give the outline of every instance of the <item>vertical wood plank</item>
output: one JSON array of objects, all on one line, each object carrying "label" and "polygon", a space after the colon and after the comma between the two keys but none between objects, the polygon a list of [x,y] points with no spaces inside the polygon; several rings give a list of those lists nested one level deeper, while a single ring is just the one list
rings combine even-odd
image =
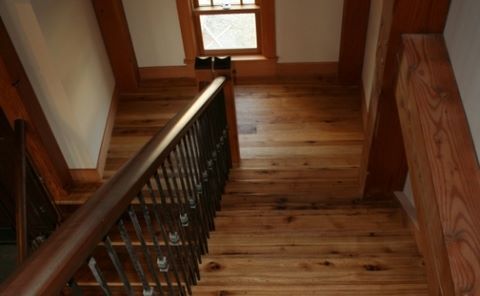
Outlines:
[{"label": "vertical wood plank", "polygon": [[227,122],[229,129],[229,141],[231,156],[231,165],[235,167],[240,163],[240,153],[238,133],[238,127],[237,122],[235,101],[234,88],[232,77],[228,77],[224,87],[224,92],[226,107]]},{"label": "vertical wood plank", "polygon": [[342,28],[338,74],[340,82],[344,84],[359,84],[361,80],[361,76],[365,51],[366,39],[369,20],[370,4],[370,0],[345,0],[344,2]]},{"label": "vertical wood plank", "polygon": [[26,181],[26,157],[25,134],[25,122],[22,120],[15,120],[15,138],[16,146],[15,144],[16,153],[14,187],[16,215],[16,232],[17,254],[17,264],[21,264],[26,259],[28,255],[27,221],[27,204]]},{"label": "vertical wood plank", "polygon": [[185,55],[185,63],[189,64],[193,63],[197,54],[197,46],[196,41],[195,30],[193,25],[192,12],[192,1],[188,0],[176,0],[177,9],[179,18],[180,26],[182,34],[182,38]]},{"label": "vertical wood plank", "polygon": [[426,246],[426,257],[429,274],[435,276],[436,283],[430,282],[432,295],[480,295],[480,193],[480,178],[477,158],[462,102],[444,40],[442,35],[406,35],[403,42],[405,47],[400,67],[400,72],[396,94],[401,123],[412,181],[413,189],[420,225]]},{"label": "vertical wood plank", "polygon": [[426,0],[422,1],[408,0],[396,0],[394,4],[391,28],[388,39],[388,48],[383,62],[376,67],[384,67],[384,74],[376,77],[375,85],[380,86],[380,95],[372,97],[369,113],[368,126],[364,148],[361,171],[364,176],[361,180],[361,185],[364,189],[364,196],[370,198],[384,198],[391,195],[395,191],[403,190],[407,172],[407,165],[403,142],[401,135],[400,127],[394,92],[396,78],[398,71],[398,55],[401,49],[401,35],[407,33],[442,33],[444,28],[449,9],[450,0]]},{"label": "vertical wood plank", "polygon": [[137,88],[139,80],[139,75],[137,62],[122,2],[118,0],[92,0],[93,5],[104,42],[114,74],[117,86],[120,91],[131,91]]}]

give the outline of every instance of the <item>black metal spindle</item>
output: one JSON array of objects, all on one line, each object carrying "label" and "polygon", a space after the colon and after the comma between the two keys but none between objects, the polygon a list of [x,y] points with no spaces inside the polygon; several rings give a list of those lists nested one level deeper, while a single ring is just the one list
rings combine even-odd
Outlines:
[{"label": "black metal spindle", "polygon": [[[177,165],[178,177],[180,181],[181,186],[184,197],[184,215],[190,220],[186,222],[187,225],[185,226],[190,235],[193,238],[197,259],[201,264],[201,257],[203,249],[202,245],[203,245],[202,239],[203,231],[201,223],[198,218],[195,211],[196,207],[196,200],[189,181],[188,173],[186,169],[184,161],[180,151],[181,149],[180,142],[174,151]],[[192,198],[195,206],[192,210]]]},{"label": "black metal spindle", "polygon": [[153,294],[153,289],[147,280],[144,272],[140,262],[137,256],[133,246],[130,238],[124,224],[123,219],[120,219],[117,224],[121,237],[125,244],[128,253],[135,270],[141,281],[144,295]]},{"label": "black metal spindle", "polygon": [[186,206],[182,198],[182,194],[180,190],[178,182],[180,181],[180,173],[176,174],[173,166],[172,157],[172,153],[166,157],[166,163],[171,173],[172,173],[170,177],[164,176],[167,183],[171,183],[173,185],[172,187],[175,193],[174,194],[177,200],[177,203],[179,207],[180,226],[180,235],[182,242],[190,252],[191,256],[189,256],[191,266],[189,267],[193,268],[194,273],[196,276],[194,284],[199,277],[199,272],[196,246],[194,240],[195,240],[188,226],[188,219],[186,224],[182,217],[187,213]]},{"label": "black metal spindle", "polygon": [[[154,217],[160,229],[160,233],[165,244],[167,255],[164,257],[162,251],[159,245],[159,240],[153,231],[153,223],[151,223],[151,226],[154,238],[155,245],[157,249],[158,257],[163,256],[161,261],[158,264],[160,269],[164,269],[167,274],[170,269],[173,273],[176,281],[181,295],[185,295],[179,275],[178,270],[177,263],[174,256],[172,251],[167,237],[163,228],[163,223],[160,218],[159,213],[159,208],[158,204],[156,200],[156,196],[151,180],[148,180],[147,184],[147,188],[152,200],[153,207],[152,210]],[[143,197],[140,201],[142,206],[146,207]],[[162,189],[160,185],[156,185],[159,193]],[[157,173],[155,173],[154,180],[156,182]],[[163,194],[159,194],[160,196]]]},{"label": "black metal spindle", "polygon": [[[155,210],[157,223],[160,228],[163,239],[169,252],[171,258],[174,258],[173,252],[178,260],[173,263],[178,263],[178,268],[182,274],[189,294],[191,294],[191,286],[193,282],[192,277],[195,277],[185,262],[187,255],[184,255],[183,248],[179,247],[179,244],[172,244],[170,238],[174,236],[169,234],[177,233],[176,228],[172,214],[174,211],[174,200],[170,193],[170,202],[166,204],[167,197],[160,178],[160,175],[157,170],[154,175],[154,179],[157,186],[158,193],[160,197],[160,200],[164,200],[163,207],[165,215],[163,222],[160,215],[162,209],[158,203],[157,205],[155,195],[151,196],[156,205]],[[162,172],[163,168],[161,168]]]},{"label": "black metal spindle", "polygon": [[131,221],[134,227],[135,232],[138,239],[140,241],[142,252],[144,256],[147,267],[153,278],[160,295],[164,294],[157,271],[155,265],[152,261],[152,257],[149,249],[144,238],[140,224],[136,214],[132,207],[130,205],[128,212]]},{"label": "black metal spindle", "polygon": [[206,157],[206,153],[200,148],[202,147],[207,148],[203,144],[204,139],[202,139],[201,132],[201,126],[202,116],[196,123],[193,127],[192,132],[193,132],[193,136],[192,140],[194,145],[194,149],[198,156],[198,164],[199,168],[200,180],[199,184],[197,184],[197,189],[198,191],[202,190],[202,195],[206,205],[209,212],[209,222],[210,230],[215,230],[214,218],[216,214],[214,209],[216,208],[213,196],[214,194],[209,180],[207,164],[208,160]]},{"label": "black metal spindle", "polygon": [[[159,245],[157,236],[153,229],[152,221],[150,215],[149,210],[145,202],[145,198],[141,192],[137,195],[137,199],[139,200],[142,210],[147,229],[148,232],[151,236],[156,253],[157,262],[157,266],[164,277],[167,284],[169,295],[173,295],[173,289],[172,284],[168,275],[169,267],[169,261],[167,257],[163,255],[163,253]],[[147,186],[149,189],[151,187]]]},{"label": "black metal spindle", "polygon": [[[176,219],[172,219],[171,224],[174,228],[175,232],[171,234],[179,238],[176,244],[178,247],[181,243],[182,248],[178,248],[183,252],[186,263],[186,268],[190,274],[191,283],[195,285],[197,280],[196,275],[195,264],[196,266],[195,253],[191,244],[186,242],[186,235],[180,220],[175,218]],[[165,163],[161,165],[162,175],[166,185],[167,191],[171,199],[172,203],[172,211],[178,218],[182,212],[180,198],[178,195],[178,190],[173,191],[172,184],[176,184],[170,179],[175,178],[173,170],[171,170],[171,165],[168,157]],[[172,173],[172,176],[169,175],[165,164],[166,162]],[[175,242],[170,239],[172,244],[175,246]]]},{"label": "black metal spindle", "polygon": [[192,162],[191,162],[193,155],[189,155],[186,145],[186,139],[187,135],[180,142],[178,148],[184,169],[185,175],[187,181],[189,192],[188,202],[190,210],[195,220],[199,222],[200,245],[201,253],[205,255],[208,250],[208,245],[207,241],[208,233],[208,224],[204,215],[203,204],[199,201],[195,186],[196,180],[196,174],[194,170]]},{"label": "black metal spindle", "polygon": [[127,295],[133,295],[134,293],[127,276],[115,250],[112,245],[111,239],[110,239],[108,235],[104,240],[104,245],[111,260],[120,278],[127,293]]},{"label": "black metal spindle", "polygon": [[90,257],[89,261],[88,262],[88,266],[91,270],[92,274],[102,290],[104,294],[108,296],[112,295],[107,283],[103,275],[94,258],[95,257]]}]

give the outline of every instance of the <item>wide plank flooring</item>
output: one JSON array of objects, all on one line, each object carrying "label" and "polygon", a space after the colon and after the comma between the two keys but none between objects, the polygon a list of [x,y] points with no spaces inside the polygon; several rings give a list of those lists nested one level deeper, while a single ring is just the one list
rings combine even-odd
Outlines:
[{"label": "wide plank flooring", "polygon": [[194,289],[195,295],[427,295],[427,290],[423,262],[411,233],[405,226],[401,211],[394,202],[366,203],[359,201],[358,173],[363,137],[358,89],[324,85],[283,83],[279,84],[237,86],[236,91],[240,146],[242,161],[240,167],[233,169],[223,197],[222,208],[216,219],[216,229],[209,241],[210,249],[201,266],[202,279]]},{"label": "wide plank flooring", "polygon": [[[232,170],[223,196],[222,207],[215,220],[216,228],[209,240],[209,251],[200,267],[202,280],[193,289],[193,295],[253,295],[257,296],[292,295],[428,295],[423,260],[419,254],[414,240],[396,203],[392,202],[365,202],[360,199],[358,175],[363,137],[360,104],[359,89],[314,83],[285,83],[239,85],[235,87],[241,158],[241,164]],[[188,85],[163,87],[146,87],[135,93],[122,95],[116,120],[106,168],[106,179],[110,176],[194,97],[195,89]],[[77,201],[83,200],[78,194]]]}]

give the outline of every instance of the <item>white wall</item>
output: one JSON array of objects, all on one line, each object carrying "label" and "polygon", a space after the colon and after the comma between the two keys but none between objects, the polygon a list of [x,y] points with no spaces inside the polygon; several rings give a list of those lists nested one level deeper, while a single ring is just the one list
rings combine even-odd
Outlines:
[{"label": "white wall", "polygon": [[480,9],[480,1],[476,0],[453,0],[451,6],[444,35],[446,40],[447,45],[462,99],[476,147],[477,156],[480,156],[480,19],[479,15]]},{"label": "white wall", "polygon": [[277,53],[280,63],[303,62],[321,62],[338,61],[340,48],[341,33],[343,9],[343,0],[275,0],[276,20],[276,29]]},{"label": "white wall", "polygon": [[[340,47],[341,29],[343,10],[343,0],[275,0],[276,11],[277,53],[280,62],[319,62],[338,61]],[[123,0],[126,15],[139,66],[145,67],[183,65],[185,56],[175,0]]]},{"label": "white wall", "polygon": [[182,38],[176,4],[176,0],[123,0],[123,3],[136,56],[139,67],[162,66],[183,65],[185,57]]},{"label": "white wall", "polygon": [[114,86],[114,79],[90,0],[5,0],[0,3],[0,12],[33,87],[62,152],[70,168],[92,168],[96,167]]},{"label": "white wall", "polygon": [[377,45],[379,36],[382,14],[384,0],[371,0],[371,5],[370,9],[368,29],[367,34],[366,45],[362,75],[362,79],[367,109],[367,111],[371,100],[373,84],[375,76],[376,63]]}]

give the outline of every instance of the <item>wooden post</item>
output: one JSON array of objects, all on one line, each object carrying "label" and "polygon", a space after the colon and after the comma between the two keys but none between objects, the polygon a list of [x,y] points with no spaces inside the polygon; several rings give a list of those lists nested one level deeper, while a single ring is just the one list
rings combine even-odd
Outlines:
[{"label": "wooden post", "polygon": [[19,266],[27,257],[28,255],[27,219],[27,211],[26,188],[26,156],[25,133],[25,122],[22,120],[15,120],[15,149],[14,184],[14,189],[16,212],[16,231],[17,253],[17,262]]},{"label": "wooden post", "polygon": [[385,2],[378,46],[376,72],[373,88],[373,95],[370,101],[360,173],[360,184],[365,198],[374,199],[393,198],[393,192],[403,190],[407,173],[407,164],[395,98],[395,83],[398,72],[398,55],[401,50],[401,35],[408,33],[443,33],[449,9],[450,0],[390,0]]},{"label": "wooden post", "polygon": [[403,41],[404,47],[396,93],[396,98],[412,183],[413,193],[417,210],[419,223],[425,245],[425,257],[430,290],[430,295],[480,295],[480,187],[479,168],[473,141],[451,63],[442,34],[430,35],[404,35]]},{"label": "wooden post", "polygon": [[229,141],[231,156],[232,166],[237,166],[240,162],[240,155],[238,133],[234,90],[233,75],[231,66],[230,57],[224,59],[214,58],[201,59],[197,57],[195,65],[195,70],[197,85],[200,91],[204,88],[216,77],[222,76],[226,78],[227,80],[223,89],[225,101],[227,121],[229,129]]}]

